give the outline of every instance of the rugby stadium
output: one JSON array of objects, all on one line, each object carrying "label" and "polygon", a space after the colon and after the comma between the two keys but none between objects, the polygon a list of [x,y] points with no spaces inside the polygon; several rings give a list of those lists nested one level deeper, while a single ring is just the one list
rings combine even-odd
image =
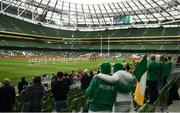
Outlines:
[{"label": "rugby stadium", "polygon": [[[131,68],[130,71],[136,78],[135,71],[143,60],[143,55],[147,56],[148,63],[152,55],[156,57],[157,63],[162,56],[172,58],[172,68],[169,79],[163,88],[159,90],[157,99],[153,104],[149,104],[149,98],[148,91],[145,92],[146,96],[142,105],[138,105],[135,102],[135,106],[132,112],[180,112],[180,109],[176,106],[180,105],[180,101],[176,100],[169,104],[170,99],[173,88],[179,93],[180,81],[180,12],[180,0],[94,0],[0,0],[0,83],[7,78],[11,80],[11,85],[13,85],[18,93],[18,89],[17,85],[23,76],[29,83],[32,81],[32,77],[46,75],[48,79],[48,87],[42,99],[42,107],[41,111],[46,112],[54,112],[53,102],[54,102],[53,94],[51,94],[51,78],[59,71],[70,74],[73,72],[78,75],[80,71],[84,72],[88,71],[96,75],[102,63],[108,62],[112,65],[116,63],[129,64]],[[68,101],[68,106],[60,111],[63,112],[84,112],[83,110],[87,97],[85,89],[81,89],[81,77],[72,78],[75,82],[71,84],[67,99]],[[20,112],[23,105],[23,101],[17,93],[15,101],[10,112]],[[1,111],[1,99],[0,101],[0,113]]]}]

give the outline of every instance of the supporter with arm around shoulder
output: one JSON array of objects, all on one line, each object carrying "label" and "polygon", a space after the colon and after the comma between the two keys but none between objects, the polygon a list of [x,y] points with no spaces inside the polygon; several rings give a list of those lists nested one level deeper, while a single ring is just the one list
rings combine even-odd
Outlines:
[{"label": "supporter with arm around shoulder", "polygon": [[97,75],[95,76],[110,83],[114,83],[118,82],[127,83],[134,81],[135,79],[132,74],[128,71],[130,69],[125,68],[125,70],[119,69],[121,68],[117,69],[116,67],[116,63],[113,67],[114,67],[114,74],[111,76],[110,76],[106,74],[100,73]]},{"label": "supporter with arm around shoulder", "polygon": [[[133,80],[135,83],[135,79],[131,73],[129,72],[130,68],[129,66],[125,66],[125,70],[120,69],[122,68],[116,68],[120,66],[119,62],[118,64],[117,62],[116,65],[115,63],[113,67],[114,71],[114,74],[111,76],[107,76],[109,75],[103,74],[101,73],[96,76],[101,79],[110,83],[117,83],[121,84],[122,83],[126,85],[128,90],[128,87],[132,87],[134,85]],[[129,90],[128,91],[128,92],[124,92],[122,91],[117,94],[116,101],[113,107],[113,112],[127,112],[131,110],[132,109],[133,109],[130,105],[132,102],[132,97],[130,93],[127,93],[131,91],[133,90],[131,89]],[[124,88],[122,87],[121,87],[122,89]]]},{"label": "supporter with arm around shoulder", "polygon": [[[86,95],[89,96],[90,99],[89,102],[90,103],[89,112],[112,112],[113,105],[116,100],[117,91],[118,92],[122,92],[126,93],[132,90],[132,85],[130,86],[124,85],[126,84],[120,83],[112,84],[102,80],[97,77],[95,77],[91,82],[89,87],[88,87],[86,91]],[[103,63],[101,66],[101,73],[106,74],[110,76],[111,68],[110,64],[108,63]]]}]

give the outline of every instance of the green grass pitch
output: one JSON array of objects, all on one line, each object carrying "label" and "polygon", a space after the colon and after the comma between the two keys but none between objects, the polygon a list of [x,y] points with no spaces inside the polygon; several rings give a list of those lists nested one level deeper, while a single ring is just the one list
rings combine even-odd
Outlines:
[{"label": "green grass pitch", "polygon": [[77,71],[80,67],[82,69],[86,69],[90,70],[92,68],[94,69],[99,67],[99,64],[103,62],[112,62],[110,63],[116,62],[120,62],[123,60],[119,59],[114,61],[112,60],[101,59],[94,61],[79,61],[75,63],[75,62],[62,63],[54,64],[51,63],[47,64],[39,63],[33,64],[29,64],[29,59],[27,58],[0,58],[0,81],[2,82],[4,78],[10,78],[13,85],[17,85],[18,82],[22,76],[26,77],[28,81],[30,81],[34,75],[38,75],[42,76],[44,74],[49,74],[49,75],[53,73],[54,72],[62,71],[65,72],[69,72],[73,70]]}]

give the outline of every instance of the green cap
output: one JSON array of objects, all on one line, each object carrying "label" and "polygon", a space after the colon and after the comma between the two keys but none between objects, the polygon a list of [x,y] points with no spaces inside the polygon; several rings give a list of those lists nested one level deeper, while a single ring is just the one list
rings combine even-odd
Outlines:
[{"label": "green cap", "polygon": [[120,63],[115,63],[113,66],[114,73],[120,70],[123,70],[123,65]]},{"label": "green cap", "polygon": [[101,73],[106,74],[111,74],[111,67],[110,63],[102,63],[100,67],[101,69]]}]

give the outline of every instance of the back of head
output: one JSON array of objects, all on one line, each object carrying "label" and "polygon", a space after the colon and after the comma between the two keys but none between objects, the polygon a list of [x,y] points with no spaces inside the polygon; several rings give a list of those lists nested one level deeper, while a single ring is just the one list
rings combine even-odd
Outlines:
[{"label": "back of head", "polygon": [[3,85],[6,86],[10,85],[10,81],[11,83],[10,79],[6,78],[5,78],[3,82]]},{"label": "back of head", "polygon": [[165,62],[165,57],[164,56],[160,56],[159,61],[160,62]]},{"label": "back of head", "polygon": [[63,79],[64,73],[63,75],[63,71],[62,73],[61,71],[57,73],[57,78],[59,79]]},{"label": "back of head", "polygon": [[41,77],[37,76],[36,75],[33,79],[33,84],[37,85],[41,85]]},{"label": "back of head", "polygon": [[172,59],[172,57],[170,56],[168,56],[168,60],[171,61]]},{"label": "back of head", "polygon": [[101,73],[110,75],[111,73],[111,67],[110,63],[102,63],[100,67],[101,71]]},{"label": "back of head", "polygon": [[114,73],[118,71],[123,69],[123,65],[120,63],[116,63],[113,65],[113,69]]},{"label": "back of head", "polygon": [[168,58],[166,56],[164,59],[165,62],[168,62]]},{"label": "back of head", "polygon": [[22,76],[21,81],[25,81],[25,77],[23,77]]},{"label": "back of head", "polygon": [[84,73],[88,73],[88,70],[86,69],[84,69]]},{"label": "back of head", "polygon": [[125,67],[126,72],[127,71],[130,71],[131,67],[129,63],[127,63]]},{"label": "back of head", "polygon": [[153,55],[149,58],[153,61],[155,61],[156,57]]}]

